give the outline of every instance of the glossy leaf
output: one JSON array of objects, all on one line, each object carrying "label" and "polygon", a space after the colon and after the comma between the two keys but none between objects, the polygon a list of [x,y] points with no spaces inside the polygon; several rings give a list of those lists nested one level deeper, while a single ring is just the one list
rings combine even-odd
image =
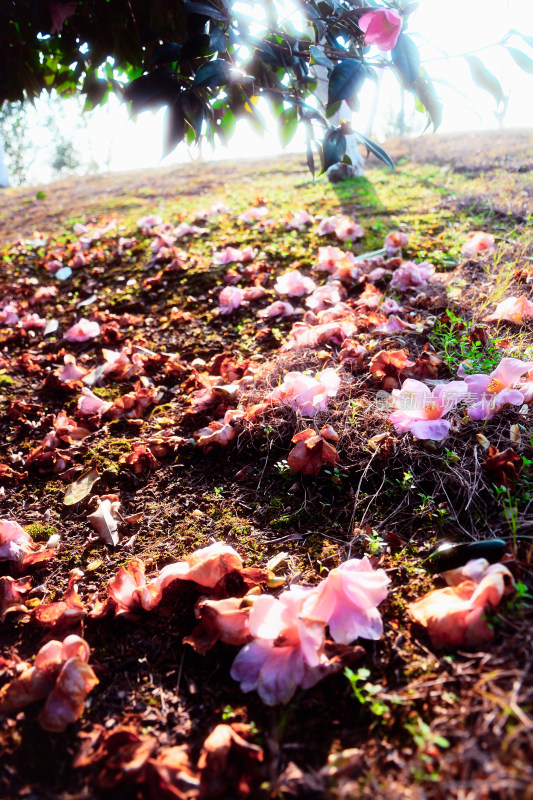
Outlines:
[{"label": "glossy leaf", "polygon": [[221,21],[227,21],[228,15],[222,11],[213,7],[210,4],[202,2],[194,2],[191,0],[186,0],[183,4],[183,11],[204,16]]},{"label": "glossy leaf", "polygon": [[392,61],[397,68],[402,78],[403,83],[406,88],[411,88],[419,76],[421,63],[418,49],[410,37],[403,33],[401,33],[398,38],[396,46],[391,53]]},{"label": "glossy leaf", "polygon": [[164,42],[155,49],[152,56],[151,67],[178,61],[180,59],[182,48],[180,44],[175,42]]},{"label": "glossy leaf", "polygon": [[507,50],[517,65],[525,72],[529,74],[533,74],[533,60],[521,51],[513,47],[507,46]]},{"label": "glossy leaf", "polygon": [[322,171],[324,172],[331,166],[343,160],[346,150],[346,138],[343,132],[339,129],[332,129],[327,132],[322,145]]},{"label": "glossy leaf", "polygon": [[388,166],[394,171],[394,163],[389,155],[381,146],[369,139],[363,134],[353,131],[354,134],[358,141],[365,145],[369,151],[373,153],[376,157]]},{"label": "glossy leaf", "polygon": [[414,82],[413,91],[415,95],[427,112],[435,130],[438,128],[442,120],[442,105],[438,98],[432,83],[428,78],[421,76]]},{"label": "glossy leaf", "polygon": [[183,140],[186,128],[186,123],[181,100],[177,100],[176,102],[168,106],[165,116],[164,128],[165,134],[163,149],[163,157],[165,157],[174,150],[177,145]]},{"label": "glossy leaf", "polygon": [[472,559],[484,558],[491,563],[498,563],[503,556],[507,547],[507,543],[499,538],[482,541],[455,544],[446,542],[441,544],[429,557],[422,562],[427,570],[433,572],[439,572],[459,568]]},{"label": "glossy leaf", "polygon": [[499,81],[483,64],[479,57],[470,55],[465,57],[469,66],[474,83],[479,87],[490,93],[498,105],[503,101],[504,93],[501,85]]},{"label": "glossy leaf", "polygon": [[229,63],[222,59],[216,59],[201,66],[194,79],[193,86],[197,88],[218,87],[226,84],[230,81],[231,71],[231,67]]},{"label": "glossy leaf", "polygon": [[310,47],[311,63],[317,64],[325,67],[329,69],[333,69],[335,63],[324,53],[323,49],[315,45],[311,45]]},{"label": "glossy leaf", "polygon": [[351,97],[359,91],[363,84],[366,78],[366,69],[360,61],[353,59],[347,59],[337,64],[332,71],[329,81],[328,90],[328,106]]}]

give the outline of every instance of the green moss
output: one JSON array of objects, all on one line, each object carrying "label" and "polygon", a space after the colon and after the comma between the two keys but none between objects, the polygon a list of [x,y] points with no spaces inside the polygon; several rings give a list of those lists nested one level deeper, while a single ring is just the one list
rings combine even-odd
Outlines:
[{"label": "green moss", "polygon": [[52,525],[44,523],[37,522],[25,526],[26,532],[31,536],[34,541],[46,541],[53,535],[57,533],[57,529]]},{"label": "green moss", "polygon": [[9,376],[5,374],[0,374],[0,387],[4,387],[13,386],[17,383],[14,379]]}]

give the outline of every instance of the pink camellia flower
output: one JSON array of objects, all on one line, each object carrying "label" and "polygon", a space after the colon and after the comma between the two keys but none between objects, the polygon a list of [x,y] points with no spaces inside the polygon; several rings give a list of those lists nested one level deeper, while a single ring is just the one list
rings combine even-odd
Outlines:
[{"label": "pink camellia flower", "polygon": [[248,223],[252,222],[256,222],[266,216],[268,212],[268,208],[265,206],[255,206],[248,209],[240,215],[237,220]]},{"label": "pink camellia flower", "polygon": [[265,318],[282,317],[290,316],[295,314],[295,309],[291,303],[282,301],[275,301],[264,309],[258,312],[258,316]]},{"label": "pink camellia flower", "polygon": [[423,262],[419,264],[412,262],[404,262],[393,274],[390,284],[391,288],[403,291],[413,288],[419,289],[425,287],[435,271],[435,268],[427,262]]},{"label": "pink camellia flower", "polygon": [[143,561],[137,558],[132,559],[126,567],[121,567],[108,583],[107,591],[115,607],[116,615],[143,609],[149,611],[156,607],[161,601],[163,590],[176,580],[193,581],[205,588],[213,589],[220,580],[232,572],[242,569],[243,562],[237,551],[222,542],[217,542],[211,545],[193,552],[183,561],[172,563],[163,568],[157,578],[147,582],[145,575],[145,566]]},{"label": "pink camellia flower", "polygon": [[267,398],[284,405],[288,405],[303,416],[314,417],[317,412],[325,409],[329,398],[335,396],[340,386],[340,378],[334,369],[325,369],[314,377],[308,376],[300,372],[290,372],[286,374],[283,383],[269,394]]},{"label": "pink camellia flower", "polygon": [[344,251],[337,247],[328,245],[328,246],[319,248],[318,258],[319,260],[316,269],[332,273],[337,269],[339,262],[343,262],[348,259],[352,264],[355,260],[353,254]]},{"label": "pink camellia flower", "polygon": [[414,330],[415,326],[400,319],[397,315],[391,314],[386,322],[374,328],[374,332],[389,334],[396,333],[407,330]]},{"label": "pink camellia flower", "polygon": [[486,233],[477,231],[478,232],[470,232],[467,236],[467,240],[462,247],[461,254],[466,258],[471,258],[479,254],[492,255],[496,250],[496,246],[494,236]]},{"label": "pink camellia flower", "polygon": [[418,438],[439,441],[445,438],[451,428],[451,423],[442,417],[466,397],[469,389],[464,381],[452,381],[446,384],[439,385],[432,391],[423,382],[408,378],[403,384],[401,390],[393,389],[392,393],[397,410],[390,415],[389,419],[394,425],[397,431],[401,433],[409,431]]},{"label": "pink camellia flower", "polygon": [[100,327],[98,323],[94,321],[90,321],[84,318],[75,324],[65,332],[64,337],[67,341],[76,342],[82,342],[97,337],[100,333]]},{"label": "pink camellia flower", "polygon": [[311,292],[316,288],[315,282],[310,278],[304,275],[298,270],[289,270],[279,276],[273,288],[280,294],[298,297]]},{"label": "pink camellia flower", "polygon": [[234,262],[245,262],[252,261],[255,256],[255,250],[251,247],[246,247],[241,250],[227,246],[224,250],[213,253],[213,262],[218,265],[222,265]]},{"label": "pink camellia flower", "polygon": [[81,414],[86,415],[98,414],[100,416],[102,415],[111,408],[113,404],[112,402],[103,400],[88,389],[85,386],[82,390],[82,395],[78,401],[78,410]]},{"label": "pink camellia flower", "polygon": [[490,642],[494,636],[494,631],[486,621],[485,612],[487,608],[496,608],[504,594],[513,583],[512,575],[503,564],[490,565],[482,558],[466,565],[459,571],[443,574],[450,586],[432,591],[407,606],[411,616],[427,629],[433,645],[440,648],[455,648],[460,647],[477,648]]},{"label": "pink camellia flower", "polygon": [[402,247],[407,245],[409,238],[407,234],[400,231],[393,231],[386,236],[384,240],[384,247],[386,250],[388,257],[396,257],[401,255]]},{"label": "pink camellia flower", "polygon": [[335,228],[335,234],[339,240],[344,241],[360,238],[364,235],[364,231],[363,227],[346,217],[343,217]]},{"label": "pink camellia flower", "polygon": [[343,300],[346,296],[346,292],[341,283],[337,281],[325,284],[316,288],[310,296],[306,300],[306,305],[310,308],[316,311],[322,310],[332,305],[335,305]]},{"label": "pink camellia flower", "polygon": [[88,370],[77,365],[76,358],[72,355],[66,354],[64,357],[64,366],[59,369],[56,373],[60,381],[64,382],[80,380],[82,378],[87,374]]},{"label": "pink camellia flower", "polygon": [[30,536],[16,521],[12,520],[2,519],[0,522],[0,560],[20,561],[23,557],[28,548],[28,546],[32,544],[32,540]]},{"label": "pink camellia flower", "polygon": [[172,233],[162,231],[157,233],[151,244],[151,249],[152,253],[157,254],[165,252],[165,253],[174,245],[176,238]]},{"label": "pink camellia flower", "polygon": [[285,229],[289,231],[292,230],[302,230],[305,226],[314,222],[314,218],[305,210],[298,210],[293,212],[288,220],[285,224]]},{"label": "pink camellia flower", "polygon": [[469,418],[473,420],[490,420],[505,404],[520,405],[524,404],[524,397],[520,390],[515,387],[522,375],[533,368],[533,362],[525,362],[516,358],[504,358],[493,372],[488,375],[480,374],[466,375],[464,381],[468,389],[469,399],[474,401],[467,411]]},{"label": "pink camellia flower", "polygon": [[16,306],[10,303],[4,306],[0,312],[0,324],[6,325],[10,327],[15,325],[19,322],[18,310]]},{"label": "pink camellia flower", "polygon": [[507,298],[499,303],[492,314],[484,318],[485,321],[507,321],[519,325],[523,323],[526,318],[533,318],[533,302],[528,299],[525,293],[519,297],[513,296]]},{"label": "pink camellia flower", "polygon": [[244,294],[241,288],[232,286],[228,286],[221,290],[219,297],[219,310],[221,315],[227,315],[231,313],[240,306],[244,298]]},{"label": "pink camellia flower", "polygon": [[50,300],[56,296],[58,292],[58,288],[55,286],[40,286],[35,292],[30,301],[31,304],[36,304]]},{"label": "pink camellia flower", "polygon": [[[290,339],[281,347],[282,351],[286,351],[298,348],[310,348],[325,344],[332,341],[336,344],[341,344],[346,339],[354,335],[357,329],[357,325],[350,320],[340,320],[313,325],[302,322],[296,322],[293,326],[290,332]],[[333,310],[328,310],[320,313],[327,313]]]},{"label": "pink camellia flower", "polygon": [[255,286],[246,287],[243,292],[243,296],[245,301],[255,301],[264,298],[267,294],[266,290],[262,286],[254,285]]},{"label": "pink camellia flower", "polygon": [[39,715],[39,722],[45,730],[53,732],[63,732],[68,724],[77,720],[83,712],[86,696],[99,681],[89,664],[90,648],[85,640],[75,635],[69,635],[61,642],[57,640],[51,640],[41,647],[36,656],[33,666],[26,664],[20,665],[26,667],[23,672],[0,690],[0,713],[10,713],[24,708],[33,703],[46,698],[45,704]]},{"label": "pink camellia flower", "polygon": [[389,51],[394,49],[402,27],[402,18],[400,13],[394,9],[378,9],[380,10],[370,11],[361,16],[358,23],[359,27],[365,34],[365,44],[370,45],[375,44],[381,51]]},{"label": "pink camellia flower", "polygon": [[161,217],[157,215],[148,215],[140,218],[137,222],[137,226],[143,233],[148,234],[152,233],[154,227],[161,225],[163,221]]},{"label": "pink camellia flower", "polygon": [[518,387],[523,396],[523,401],[525,404],[529,404],[533,402],[533,370],[526,375],[526,380]]},{"label": "pink camellia flower", "polygon": [[207,209],[203,209],[195,216],[199,219],[207,220],[214,216],[229,213],[230,209],[228,206],[224,204],[220,201],[214,201]]},{"label": "pink camellia flower", "polygon": [[45,328],[47,324],[47,320],[41,317],[35,313],[25,314],[20,320],[20,325],[26,330],[41,330]]},{"label": "pink camellia flower", "polygon": [[403,311],[403,307],[399,305],[394,299],[389,298],[383,302],[379,308],[380,311],[386,315],[395,314]]},{"label": "pink camellia flower", "polygon": [[182,238],[186,236],[193,235],[204,235],[209,232],[204,228],[183,222],[175,228],[174,227],[173,233],[176,238]]},{"label": "pink camellia flower", "polygon": [[302,606],[309,594],[309,590],[293,586],[290,591],[283,592],[278,599],[267,595],[258,596],[251,610],[249,618],[249,630],[254,639],[242,648],[233,663],[230,674],[233,679],[241,683],[241,689],[245,692],[256,690],[264,703],[271,706],[289,701],[298,687],[309,688],[317,683],[328,671],[328,661],[323,652],[325,624],[321,620],[304,618],[301,614]]},{"label": "pink camellia flower", "polygon": [[322,620],[328,624],[332,638],[338,643],[347,645],[359,638],[378,640],[383,634],[383,622],[377,607],[387,596],[388,592],[387,586],[390,580],[383,569],[374,570],[368,558],[351,559],[331,571],[326,579],[314,589],[304,603],[303,613],[311,618]]}]

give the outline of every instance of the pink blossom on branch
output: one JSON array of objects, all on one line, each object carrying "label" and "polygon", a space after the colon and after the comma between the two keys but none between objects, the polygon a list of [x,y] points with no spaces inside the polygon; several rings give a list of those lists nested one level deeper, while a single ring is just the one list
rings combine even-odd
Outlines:
[{"label": "pink blossom on branch", "polygon": [[464,399],[468,391],[467,383],[460,381],[452,381],[447,384],[441,384],[432,391],[423,382],[408,378],[403,384],[401,390],[394,389],[392,393],[397,410],[392,413],[389,418],[399,433],[409,431],[418,438],[439,441],[445,438],[451,428],[451,423],[443,418],[455,405]]},{"label": "pink blossom on branch", "polygon": [[376,45],[380,50],[385,51],[393,50],[395,46],[402,27],[402,18],[399,12],[394,9],[379,9],[374,11],[370,11],[361,16],[358,23],[359,27],[365,34],[364,40],[367,45]]}]

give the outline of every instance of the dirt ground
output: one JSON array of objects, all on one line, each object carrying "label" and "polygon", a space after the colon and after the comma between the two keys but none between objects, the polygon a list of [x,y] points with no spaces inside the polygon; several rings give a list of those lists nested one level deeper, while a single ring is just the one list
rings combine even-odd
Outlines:
[{"label": "dirt ground", "polygon": [[[365,177],[330,186],[324,177],[312,182],[303,157],[198,164],[62,181],[51,186],[0,190],[0,315],[12,304],[20,322],[0,322],[0,516],[23,525],[40,553],[54,535],[53,557],[26,568],[30,586],[0,624],[0,692],[47,642],[77,633],[87,641],[97,682],[77,720],[58,733],[43,730],[38,719],[45,699],[0,716],[0,797],[39,800],[98,798],[415,798],[419,800],[533,798],[533,637],[531,600],[533,453],[531,406],[508,406],[484,424],[462,417],[440,445],[396,432],[375,396],[385,385],[368,371],[377,352],[405,349],[416,364],[435,353],[434,380],[451,380],[462,360],[476,357],[486,373],[504,356],[533,361],[531,318],[519,325],[483,321],[503,298],[524,293],[532,300],[533,136],[527,131],[393,140],[386,147],[398,165],[395,174],[372,162]],[[391,579],[388,597],[379,607],[385,626],[381,640],[327,645],[339,669],[309,689],[299,689],[287,703],[270,707],[229,677],[237,647],[219,641],[203,654],[184,641],[195,630],[199,597],[213,593],[190,580],[171,583],[157,608],[98,613],[117,571],[142,558],[148,576],[218,540],[236,548],[246,567],[275,570],[277,580],[258,579],[254,591],[275,594],[293,584],[313,586],[346,560],[366,556]],[[260,318],[256,312],[277,298],[274,282],[287,268],[297,268],[321,284],[328,275],[316,270],[318,248],[328,244],[359,254],[374,252],[394,229],[409,234],[403,258],[434,263],[436,274],[424,289],[395,294],[384,277],[375,284],[381,293],[400,302],[410,327],[380,335],[368,310],[356,304],[369,281],[347,282],[345,303],[360,316],[353,340],[368,351],[361,361],[342,360],[336,339],[297,349],[282,349],[305,310],[304,298],[289,298],[301,311],[295,318]],[[494,637],[481,647],[440,649],[411,617],[407,605],[444,581],[427,569],[427,559],[440,541],[470,542],[501,538],[516,587],[486,616]],[[337,395],[312,420],[275,403],[256,415],[251,411],[291,371],[317,371],[334,368],[341,379]],[[327,464],[315,476],[293,473],[286,460],[298,430],[334,427],[339,461]],[[103,376],[91,388],[111,409],[84,415],[79,407],[84,383],[57,377],[73,357],[85,373],[106,363],[105,350],[123,351],[129,365]],[[135,222],[145,214],[158,214],[173,226],[189,221],[202,229],[157,250]],[[100,497],[121,503],[117,544],[103,542],[88,519]],[[345,213],[364,227],[364,235],[344,244],[316,233],[319,219]],[[229,408],[245,412],[232,422],[230,446],[200,446],[199,431],[223,418]],[[244,288],[262,287],[267,293],[223,315],[218,311],[220,291],[237,282]],[[41,608],[65,600],[71,571],[78,570],[78,611],[43,622]],[[496,254],[465,258],[460,248],[472,229],[495,236]],[[212,253],[228,247],[256,249],[251,263],[215,264]],[[95,338],[69,342],[63,335],[81,316],[101,326]],[[251,585],[236,569],[215,596],[244,597]],[[73,504],[65,504],[65,492],[91,469],[99,481]],[[301,230],[287,231],[283,224],[296,209],[306,209],[316,221]],[[272,223],[244,223],[237,215],[265,204]],[[200,212],[216,200],[228,205],[230,212],[203,222]],[[0,578],[21,578],[16,562],[2,560]],[[497,468],[488,462],[490,448],[507,455]],[[64,279],[56,277],[58,266],[72,269]],[[41,286],[52,291],[35,300]]]}]

